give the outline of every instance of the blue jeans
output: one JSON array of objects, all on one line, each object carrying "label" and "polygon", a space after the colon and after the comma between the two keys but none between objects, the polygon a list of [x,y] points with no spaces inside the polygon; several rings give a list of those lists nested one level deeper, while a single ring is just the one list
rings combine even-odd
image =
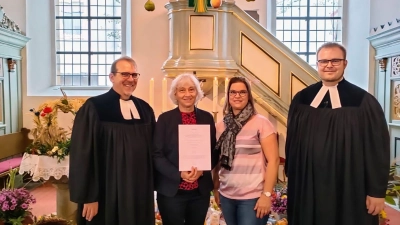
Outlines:
[{"label": "blue jeans", "polygon": [[227,225],[266,225],[269,216],[267,215],[261,219],[256,217],[256,210],[254,210],[258,198],[252,199],[241,200],[231,199],[227,198],[220,194],[220,200],[222,212],[225,219]]}]

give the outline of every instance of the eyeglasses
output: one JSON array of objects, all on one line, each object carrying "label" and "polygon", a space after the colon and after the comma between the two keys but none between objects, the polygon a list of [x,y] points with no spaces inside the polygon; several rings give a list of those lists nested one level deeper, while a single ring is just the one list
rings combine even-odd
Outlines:
[{"label": "eyeglasses", "polygon": [[248,92],[243,90],[242,91],[238,91],[233,90],[229,91],[229,95],[232,97],[235,97],[238,93],[240,97],[242,97],[246,96]]},{"label": "eyeglasses", "polygon": [[121,75],[124,79],[128,79],[131,75],[133,79],[137,80],[139,78],[140,74],[138,73],[121,72],[120,72],[114,72],[115,74],[117,73],[121,74]]},{"label": "eyeglasses", "polygon": [[318,63],[318,65],[322,66],[326,66],[330,63],[328,62],[331,62],[332,66],[336,66],[340,65],[343,60],[346,60],[344,59],[333,59],[329,60],[325,59],[322,59],[317,61]]}]

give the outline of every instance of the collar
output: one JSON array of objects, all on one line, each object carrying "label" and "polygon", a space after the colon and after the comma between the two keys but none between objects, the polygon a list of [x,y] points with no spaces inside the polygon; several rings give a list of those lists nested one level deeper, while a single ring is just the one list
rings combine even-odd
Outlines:
[{"label": "collar", "polygon": [[342,79],[339,83],[333,86],[327,86],[322,83],[322,87],[321,88],[310,105],[311,106],[315,108],[318,108],[327,92],[329,91],[330,98],[332,107],[332,109],[338,108],[342,108],[339,95],[337,87],[344,79]]}]

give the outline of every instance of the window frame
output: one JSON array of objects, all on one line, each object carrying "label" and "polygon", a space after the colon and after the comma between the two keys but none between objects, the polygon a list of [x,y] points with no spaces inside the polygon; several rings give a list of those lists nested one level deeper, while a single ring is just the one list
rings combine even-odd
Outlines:
[{"label": "window frame", "polygon": [[[55,0],[54,3],[54,15],[55,21],[53,30],[55,33],[54,40],[55,48],[55,73],[54,84],[63,88],[67,87],[76,88],[82,87],[87,88],[92,88],[99,87],[110,88],[110,84],[107,80],[108,70],[110,68],[106,68],[106,73],[99,75],[92,75],[92,66],[96,65],[100,67],[101,63],[93,62],[92,57],[97,55],[101,55],[107,57],[107,55],[123,55],[124,51],[123,48],[124,36],[122,32],[123,30],[124,10],[124,0],[120,1],[121,16],[106,16],[92,15],[91,7],[97,7],[91,4],[90,0],[87,0],[87,4],[85,7],[87,11],[86,15],[74,16],[56,15],[57,6],[60,7],[70,6],[61,1]],[[92,43],[100,41],[92,38],[92,20],[102,21],[101,20],[107,21],[112,20],[120,20],[121,26],[121,37],[120,41],[110,41],[115,46],[116,42],[121,44],[121,51],[94,51],[92,48]],[[80,21],[80,26],[79,31],[86,30],[81,28],[83,20],[87,25],[87,40],[83,41],[87,43],[87,51],[82,51],[82,48],[78,51],[69,50],[69,51],[57,49],[58,44],[62,44],[64,45],[70,41],[61,38],[56,34],[66,27],[59,28],[58,24],[64,23],[63,20],[71,20],[71,32],[72,36],[75,31],[72,20]],[[72,74],[66,74],[65,71],[66,66],[70,66],[72,68],[77,66],[80,67],[83,65],[87,68],[87,74],[82,74],[81,68],[79,71],[79,75],[75,75],[72,70]],[[65,59],[68,56],[75,58],[74,55],[81,56],[85,55],[88,61],[83,64],[81,60],[77,63],[74,62],[66,64]],[[104,77],[105,85],[98,85],[100,76]],[[71,45],[73,46],[79,43],[82,43],[82,39],[78,40],[72,40]],[[67,77],[71,77],[71,84],[65,84],[65,80]],[[82,84],[82,76],[87,76],[86,83]],[[75,84],[73,78],[79,78],[79,84]],[[64,78],[64,81],[58,84],[56,80]],[[60,68],[64,68],[64,74],[61,73]],[[111,66],[107,60],[106,63],[107,67]],[[81,6],[79,5],[75,5],[71,2],[71,6]],[[99,27],[98,27],[93,31],[99,31]],[[63,61],[59,61],[59,57],[64,59]],[[104,31],[107,32],[106,27]],[[109,42],[105,40],[106,44]],[[96,6],[102,6],[101,4]]]}]

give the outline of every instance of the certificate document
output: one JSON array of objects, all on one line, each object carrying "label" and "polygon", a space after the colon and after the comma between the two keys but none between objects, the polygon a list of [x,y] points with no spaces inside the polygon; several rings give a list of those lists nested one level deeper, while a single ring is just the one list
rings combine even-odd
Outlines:
[{"label": "certificate document", "polygon": [[191,167],[197,167],[197,170],[211,170],[211,150],[210,125],[197,125],[179,125],[179,171],[191,171]]}]

